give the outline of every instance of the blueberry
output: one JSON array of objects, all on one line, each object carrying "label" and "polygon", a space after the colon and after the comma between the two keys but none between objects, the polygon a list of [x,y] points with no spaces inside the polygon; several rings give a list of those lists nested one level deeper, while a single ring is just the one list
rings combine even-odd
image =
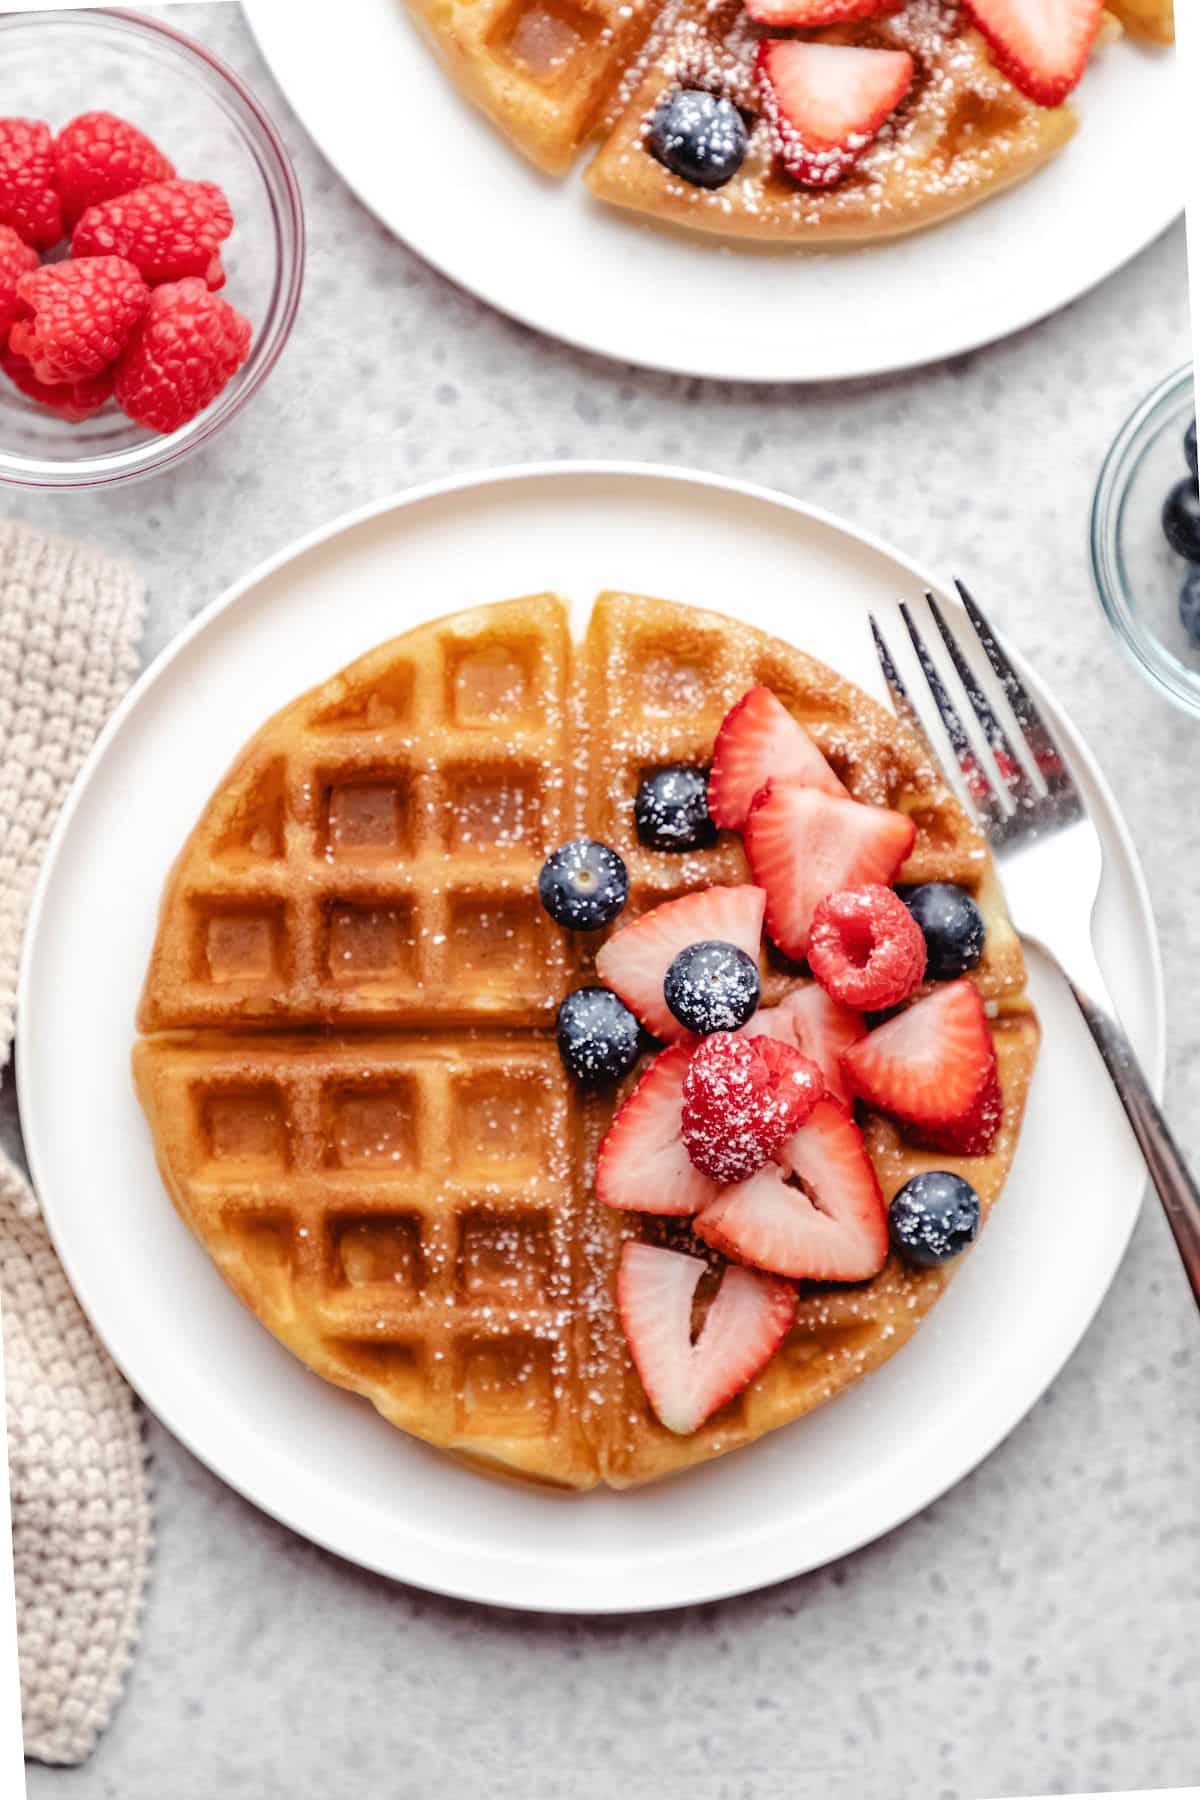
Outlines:
[{"label": "blueberry", "polygon": [[1188,466],[1194,479],[1200,472],[1200,458],[1197,446],[1197,427],[1194,419],[1186,431],[1184,442],[1184,451]]},{"label": "blueberry", "polygon": [[564,845],[548,857],[540,872],[538,886],[541,902],[555,922],[569,929],[589,931],[605,926],[614,919],[626,903],[629,886],[627,870],[621,857],[608,846],[586,838],[578,838]]},{"label": "blueberry", "polygon": [[933,1267],[955,1258],[977,1237],[981,1216],[979,1196],[971,1185],[953,1173],[934,1170],[918,1174],[896,1193],[889,1207],[889,1228],[892,1242],[906,1262],[919,1267]]},{"label": "blueberry", "polygon": [[985,923],[977,905],[967,892],[956,884],[937,882],[898,890],[926,940],[927,954],[926,973],[929,979],[944,980],[954,979],[977,966],[984,952]]},{"label": "blueberry", "polygon": [[1162,519],[1164,533],[1172,548],[1180,555],[1192,562],[1200,562],[1200,494],[1195,476],[1181,480],[1171,491],[1164,505]]},{"label": "blueberry", "polygon": [[649,848],[664,851],[684,851],[706,847],[716,841],[716,829],[709,815],[707,801],[707,773],[703,770],[689,765],[672,765],[643,776],[639,784],[634,809],[638,838]]},{"label": "blueberry", "polygon": [[557,1043],[564,1066],[573,1079],[586,1087],[617,1081],[633,1067],[638,1055],[640,1044],[639,1026],[635,1016],[611,990],[600,986],[575,990],[562,1001],[557,1014]]},{"label": "blueberry", "polygon": [[730,943],[710,939],[685,947],[671,962],[664,981],[664,998],[671,1013],[688,1030],[703,1036],[719,1030],[734,1031],[747,1022],[759,1005],[760,979],[757,964],[745,951]]},{"label": "blueberry", "polygon": [[1192,567],[1187,572],[1181,590],[1179,600],[1179,611],[1181,622],[1192,643],[1200,647],[1200,567]]},{"label": "blueberry", "polygon": [[648,144],[653,155],[670,171],[693,185],[709,189],[721,187],[734,177],[743,162],[747,147],[747,129],[739,111],[729,100],[698,89],[677,89],[661,101],[650,122]]}]

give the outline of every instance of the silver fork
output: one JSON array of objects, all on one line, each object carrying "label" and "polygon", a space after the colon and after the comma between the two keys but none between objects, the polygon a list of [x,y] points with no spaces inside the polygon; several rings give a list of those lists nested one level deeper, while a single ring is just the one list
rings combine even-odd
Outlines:
[{"label": "silver fork", "polygon": [[[1057,962],[1093,1036],[1123,1106],[1170,1224],[1194,1296],[1200,1305],[1200,1196],[1118,1017],[1093,951],[1092,918],[1101,879],[1103,853],[1099,835],[1063,756],[1035,704],[969,592],[960,581],[956,585],[972,626],[1003,693],[1027,761],[1015,755],[1012,739],[979,682],[933,595],[925,601],[991,756],[981,758],[906,602],[899,608],[982,829],[992,849],[1016,928]],[[911,726],[937,766],[941,761],[906,690],[874,615],[871,627],[880,664],[898,714]],[[1037,771],[1039,780],[1032,779],[1026,761]]]}]

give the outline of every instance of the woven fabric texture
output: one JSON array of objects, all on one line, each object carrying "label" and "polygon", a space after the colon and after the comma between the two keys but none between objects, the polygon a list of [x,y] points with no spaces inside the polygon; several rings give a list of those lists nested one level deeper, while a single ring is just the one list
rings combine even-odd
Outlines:
[{"label": "woven fabric texture", "polygon": [[[137,1640],[152,1543],[150,1495],[140,1416],[133,1397],[92,1332],[57,1261],[34,1194],[22,1171],[0,1151],[0,1281],[24,1742],[27,1756],[58,1764],[78,1764],[90,1755],[120,1696]],[[19,946],[37,873],[67,791],[100,728],[135,674],[145,595],[137,573],[105,554],[15,523],[0,522],[0,1071],[12,1053]]]}]

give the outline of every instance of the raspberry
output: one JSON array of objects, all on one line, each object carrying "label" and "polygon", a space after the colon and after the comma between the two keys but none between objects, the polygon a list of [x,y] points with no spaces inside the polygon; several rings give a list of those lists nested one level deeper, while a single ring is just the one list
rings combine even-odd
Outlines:
[{"label": "raspberry", "polygon": [[688,1064],[682,1087],[682,1137],[692,1163],[711,1178],[724,1184],[745,1181],[768,1162],[776,1149],[802,1126],[826,1091],[819,1068],[792,1046],[767,1038],[716,1032],[705,1038]]},{"label": "raspberry", "polygon": [[251,337],[251,324],[222,298],[209,293],[202,280],[194,278],[153,289],[143,318],[117,364],[115,391],[118,403],[133,421],[166,434],[180,428],[210,403],[247,359]]},{"label": "raspberry", "polygon": [[129,122],[107,111],[92,111],[76,117],[59,132],[53,143],[56,183],[66,227],[71,229],[88,208],[149,184],[173,179],[176,170],[147,135]]},{"label": "raspberry", "polygon": [[813,974],[824,990],[841,1003],[860,1011],[878,1011],[897,1004],[917,988],[925,974],[926,948],[924,936],[906,906],[891,889],[876,883],[830,893],[818,905],[814,913],[806,954]]},{"label": "raspberry", "polygon": [[25,242],[37,248],[46,248],[58,242],[64,233],[60,201],[54,186],[54,162],[50,127],[39,121],[10,117],[0,119],[0,223],[12,227]]},{"label": "raspberry", "polygon": [[9,338],[10,349],[29,360],[34,376],[48,385],[75,381],[95,376],[116,360],[147,305],[148,291],[135,267],[119,258],[107,257],[47,265],[20,278],[17,294],[27,314],[13,325]]},{"label": "raspberry", "polygon": [[218,248],[233,230],[233,215],[224,193],[215,183],[174,180],[156,183],[87,209],[75,227],[70,247],[73,257],[89,257],[116,254],[134,263],[150,286],[200,275],[214,291],[224,285],[225,275]]},{"label": "raspberry", "polygon": [[21,277],[39,266],[39,259],[36,251],[30,246],[9,226],[0,225],[0,348],[6,345],[10,328],[21,312],[17,289]]},{"label": "raspberry", "polygon": [[0,349],[0,368],[21,392],[31,399],[54,410],[59,417],[70,423],[78,423],[94,415],[111,397],[113,389],[113,374],[111,369],[104,369],[100,374],[72,383],[48,385],[38,380],[27,360],[8,349]]}]

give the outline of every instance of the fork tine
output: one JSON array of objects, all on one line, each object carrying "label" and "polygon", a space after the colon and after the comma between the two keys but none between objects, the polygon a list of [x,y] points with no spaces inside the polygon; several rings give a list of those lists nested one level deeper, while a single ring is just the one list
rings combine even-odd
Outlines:
[{"label": "fork tine", "polygon": [[955,584],[976,634],[991,666],[1001,684],[1030,754],[1050,793],[1057,799],[1071,799],[1083,810],[1082,798],[1067,765],[1038,708],[998,643],[988,621],[962,581],[957,579]]},{"label": "fork tine", "polygon": [[959,715],[913,619],[907,603],[902,601],[899,609],[962,774],[971,801],[988,831],[1002,829],[1007,815],[976,753]]},{"label": "fork tine", "polygon": [[919,714],[913,705],[874,615],[869,613],[869,621],[879,663],[896,711],[916,737],[929,758],[933,769],[941,769],[940,755],[929,738]]},{"label": "fork tine", "polygon": [[1009,739],[945,619],[934,595],[928,591],[925,596],[930,612],[994,758],[997,771],[1008,794],[1016,805],[1030,792],[1030,783],[1025,769],[1014,753]]}]

